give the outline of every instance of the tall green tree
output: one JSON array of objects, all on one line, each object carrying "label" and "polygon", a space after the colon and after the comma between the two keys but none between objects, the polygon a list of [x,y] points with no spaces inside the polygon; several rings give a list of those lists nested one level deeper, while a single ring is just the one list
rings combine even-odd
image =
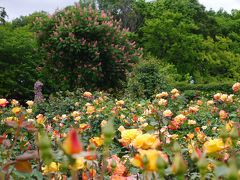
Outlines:
[{"label": "tall green tree", "polygon": [[[212,81],[224,81],[227,79],[231,79],[238,80],[240,76],[239,71],[239,64],[240,64],[238,43],[237,38],[239,41],[238,30],[240,27],[238,23],[238,16],[233,14],[229,16],[206,11],[204,7],[196,0],[158,0],[145,3],[146,7],[144,13],[145,20],[143,26],[138,33],[140,41],[144,47],[146,52],[150,52],[159,58],[175,65],[181,75],[189,74],[194,77],[195,82],[204,83]],[[224,22],[224,20],[230,19],[232,21]],[[235,14],[239,14],[236,11]]]},{"label": "tall green tree", "polygon": [[0,7],[0,25],[3,24],[5,24],[6,20],[5,22],[5,18],[7,17],[7,14],[4,7]]},{"label": "tall green tree", "polygon": [[0,26],[0,64],[1,71],[0,76],[0,97],[15,98],[22,100],[31,99],[34,97],[33,88],[35,82],[38,78],[37,73],[38,73],[36,69],[38,66],[39,60],[39,56],[36,51],[37,47],[37,43],[34,37],[33,33],[31,33],[27,27],[17,28],[13,29],[10,24],[5,24],[7,25]]}]

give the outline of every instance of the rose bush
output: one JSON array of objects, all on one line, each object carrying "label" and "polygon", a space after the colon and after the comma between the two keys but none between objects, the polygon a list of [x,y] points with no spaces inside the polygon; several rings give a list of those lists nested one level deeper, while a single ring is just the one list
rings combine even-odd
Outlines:
[{"label": "rose bush", "polygon": [[94,93],[81,91],[61,93],[45,102],[37,105],[32,101],[28,101],[23,106],[16,100],[0,98],[0,143],[1,147],[0,154],[0,176],[6,179],[44,178],[63,179],[70,177],[74,179],[163,179],[167,179],[175,177],[179,179],[217,178],[238,179],[240,175],[239,161],[240,157],[240,143],[239,139],[240,133],[240,107],[239,83],[233,84],[233,94],[227,94],[215,93],[210,100],[202,96],[189,102],[177,89],[167,92],[159,92],[152,101],[143,99],[139,101],[126,98],[120,100],[113,98],[109,95],[101,92]]}]

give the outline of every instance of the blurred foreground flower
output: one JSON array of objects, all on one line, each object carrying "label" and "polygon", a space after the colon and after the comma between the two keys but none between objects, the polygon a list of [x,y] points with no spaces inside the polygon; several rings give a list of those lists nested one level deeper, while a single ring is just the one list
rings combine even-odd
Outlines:
[{"label": "blurred foreground flower", "polygon": [[142,168],[148,171],[156,171],[158,170],[157,166],[157,162],[158,158],[162,158],[166,163],[168,162],[168,158],[167,155],[160,151],[152,149],[153,150],[139,150],[139,154],[135,155],[135,156],[131,161],[131,162],[134,166]]},{"label": "blurred foreground flower", "polygon": [[77,133],[75,129],[71,129],[73,130],[70,130],[66,138],[63,143],[63,150],[64,150],[66,154],[72,155],[73,154],[77,154],[81,152],[82,151],[82,147],[80,141],[79,141]]},{"label": "blurred foreground flower", "polygon": [[107,168],[109,172],[115,175],[117,175],[122,176],[126,170],[126,168],[123,163],[120,162],[120,158],[115,155],[112,155],[112,157],[108,159],[107,160],[108,163]]}]

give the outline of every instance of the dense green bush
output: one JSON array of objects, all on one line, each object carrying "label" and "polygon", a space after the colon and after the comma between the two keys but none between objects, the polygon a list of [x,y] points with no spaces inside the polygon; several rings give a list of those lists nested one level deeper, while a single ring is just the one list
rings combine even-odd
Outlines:
[{"label": "dense green bush", "polygon": [[174,82],[179,76],[176,71],[176,70],[173,65],[167,64],[156,58],[151,56],[147,56],[146,58],[140,61],[129,76],[127,88],[127,95],[130,95],[134,97],[138,97],[149,98],[154,94],[158,93],[159,92],[168,90],[171,88],[170,83],[170,82]]},{"label": "dense green bush", "polygon": [[79,88],[94,89],[98,88],[102,89],[115,88],[121,84],[120,82],[125,80],[126,76],[125,74],[127,70],[131,68],[132,64],[136,62],[141,54],[141,50],[136,48],[136,43],[128,40],[128,33],[126,30],[122,30],[121,23],[115,20],[108,14],[103,11],[100,12],[90,6],[86,8],[78,4],[75,6],[68,7],[63,10],[56,13],[46,20],[39,20],[35,22],[39,25],[39,30],[38,35],[40,43],[47,53],[45,68],[46,75],[48,80],[53,86],[55,90]]},{"label": "dense green bush", "polygon": [[36,69],[39,64],[40,54],[36,54],[37,42],[34,37],[33,33],[31,33],[27,27],[24,27],[13,29],[11,25],[7,24],[0,27],[0,65],[1,69],[0,78],[0,97],[16,98],[20,100],[30,99],[33,98],[33,87],[35,82],[38,78]]},{"label": "dense green bush", "polygon": [[191,84],[183,82],[184,83],[178,82],[180,83],[175,83],[174,86],[178,89],[182,91],[193,90],[203,91],[208,92],[214,91],[215,92],[219,91],[227,93],[231,93],[232,91],[232,84],[231,82],[227,83],[217,83],[201,84]]}]

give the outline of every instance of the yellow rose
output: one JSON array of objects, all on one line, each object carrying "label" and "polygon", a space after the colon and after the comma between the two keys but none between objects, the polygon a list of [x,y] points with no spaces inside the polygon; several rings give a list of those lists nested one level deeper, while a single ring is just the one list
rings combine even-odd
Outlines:
[{"label": "yellow rose", "polygon": [[168,97],[168,93],[167,92],[163,92],[161,93],[156,95],[156,98]]},{"label": "yellow rose", "polygon": [[34,102],[32,101],[27,101],[26,104],[31,107],[32,105],[33,107]]},{"label": "yellow rose", "polygon": [[186,116],[182,115],[184,114],[180,114],[178,115],[173,119],[178,123],[182,123],[187,119]]},{"label": "yellow rose", "polygon": [[55,162],[52,162],[48,165],[46,165],[43,167],[42,168],[44,174],[49,173],[51,173],[58,172],[60,167],[60,164]]},{"label": "yellow rose", "polygon": [[159,143],[159,142],[156,136],[154,135],[148,134],[148,133],[146,134],[141,134],[136,137],[133,141],[132,145],[137,149],[141,148],[142,149],[146,149],[155,148]]},{"label": "yellow rose", "polygon": [[125,117],[125,115],[121,114],[119,118],[122,119],[126,118]]},{"label": "yellow rose", "polygon": [[[136,155],[131,161],[132,164],[137,167],[144,168],[148,171],[156,171],[157,169],[157,162],[158,158],[162,158],[165,162],[169,162],[168,161],[167,155],[160,151],[153,149],[149,149],[151,150],[139,150],[139,154]],[[144,165],[144,159],[146,159],[147,157],[147,163],[146,161]]]},{"label": "yellow rose", "polygon": [[191,141],[188,145],[188,151],[191,155],[194,151],[195,149],[195,142]]},{"label": "yellow rose", "polygon": [[228,133],[229,132],[232,130],[233,125],[233,121],[228,121],[230,122],[226,123],[225,127]]},{"label": "yellow rose", "polygon": [[103,142],[104,142],[103,139],[104,138],[99,137],[95,137],[93,138],[92,139],[91,137],[90,142],[96,145],[96,147],[98,147],[102,146]]},{"label": "yellow rose", "polygon": [[40,114],[36,116],[37,120],[38,125],[39,124],[43,124],[44,122],[44,118],[43,114]]},{"label": "yellow rose", "polygon": [[19,107],[14,107],[12,110],[12,112],[15,114],[19,114],[17,113],[21,112],[21,108]]},{"label": "yellow rose", "polygon": [[117,129],[121,132],[125,130],[126,129],[122,126],[121,126]]},{"label": "yellow rose", "polygon": [[14,117],[8,117],[4,120],[7,121],[18,121],[18,118]]},{"label": "yellow rose", "polygon": [[175,96],[175,98],[180,96],[180,94],[179,93],[175,93],[173,96],[174,98]]},{"label": "yellow rose", "polygon": [[118,106],[120,106],[124,105],[125,102],[122,100],[120,100],[116,102],[117,107]]},{"label": "yellow rose", "polygon": [[222,94],[220,98],[221,101],[225,102],[227,100],[228,96],[227,94]]},{"label": "yellow rose", "polygon": [[218,152],[224,149],[225,147],[224,143],[222,139],[212,139],[214,140],[209,140],[206,142],[205,142],[203,146],[207,154],[209,154],[213,153]]},{"label": "yellow rose", "polygon": [[14,106],[18,106],[19,104],[20,103],[16,100],[14,98],[11,102],[12,105]]},{"label": "yellow rose", "polygon": [[194,120],[188,120],[188,125],[195,125],[196,123],[196,121]]},{"label": "yellow rose", "polygon": [[76,162],[71,166],[70,165],[70,169],[77,170],[83,169],[84,167],[84,158],[78,158],[74,161]]},{"label": "yellow rose", "polygon": [[164,99],[160,99],[158,102],[158,105],[161,106],[166,106],[168,102],[168,101]]},{"label": "yellow rose", "polygon": [[173,94],[179,93],[180,92],[176,89],[172,89],[171,92]]},{"label": "yellow rose", "polygon": [[195,112],[199,111],[199,107],[197,106],[191,106],[190,108],[189,106],[189,111],[193,113],[197,113]]},{"label": "yellow rose", "polygon": [[78,116],[73,119],[76,121],[80,121],[81,120],[81,116]]},{"label": "yellow rose", "polygon": [[214,103],[214,101],[213,100],[209,100],[208,102],[207,100],[207,105],[213,105]]},{"label": "yellow rose", "polygon": [[85,123],[83,123],[79,125],[80,130],[82,131],[87,129],[90,128],[90,125]]},{"label": "yellow rose", "polygon": [[126,146],[130,144],[138,135],[142,134],[142,131],[138,129],[129,129],[125,130],[125,129],[121,131],[121,139],[119,141],[124,145],[122,146]]},{"label": "yellow rose", "polygon": [[187,138],[192,139],[194,138],[194,133],[188,133],[187,136]]},{"label": "yellow rose", "polygon": [[92,115],[90,114],[92,114],[96,111],[94,106],[90,105],[86,107],[88,108],[87,109],[86,114]]},{"label": "yellow rose", "polygon": [[104,119],[101,123],[101,127],[105,127],[103,126],[107,125],[108,122],[105,120]]},{"label": "yellow rose", "polygon": [[29,114],[33,113],[32,112],[32,109],[28,109],[25,111]]},{"label": "yellow rose", "polygon": [[228,96],[226,102],[228,103],[232,103],[233,101],[233,96],[235,95],[232,94]]},{"label": "yellow rose", "polygon": [[170,111],[172,110],[166,110],[163,112],[163,116],[166,117],[170,117],[174,114]]},{"label": "yellow rose", "polygon": [[80,116],[81,113],[78,111],[73,111],[71,114],[71,116],[75,118],[75,117]]}]

